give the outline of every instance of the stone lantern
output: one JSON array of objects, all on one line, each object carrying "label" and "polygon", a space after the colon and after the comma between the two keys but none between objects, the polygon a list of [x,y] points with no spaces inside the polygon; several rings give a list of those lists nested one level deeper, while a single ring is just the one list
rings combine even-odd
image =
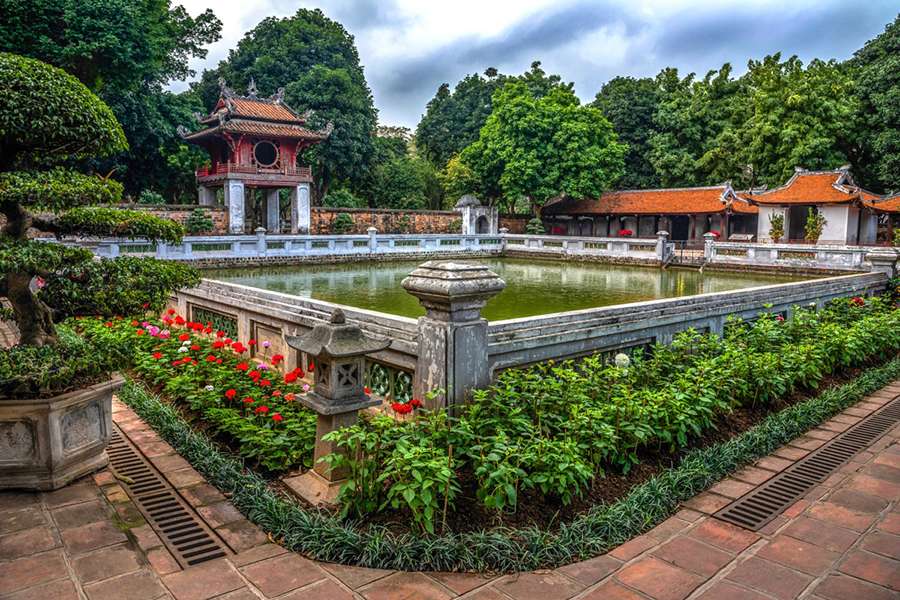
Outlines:
[{"label": "stone lantern", "polygon": [[320,459],[328,454],[344,451],[331,442],[323,441],[323,437],[334,430],[353,425],[358,420],[358,410],[381,404],[380,400],[369,397],[364,391],[365,355],[386,349],[391,343],[389,339],[380,340],[369,337],[356,325],[348,324],[342,309],[337,309],[331,314],[330,322],[317,325],[308,333],[302,336],[287,336],[286,341],[289,346],[314,357],[316,368],[314,372],[314,388],[305,396],[298,397],[298,401],[317,413],[316,443],[314,454],[314,467],[302,475],[284,479],[285,485],[311,504],[334,504],[341,485],[347,474],[343,469],[333,469]]}]

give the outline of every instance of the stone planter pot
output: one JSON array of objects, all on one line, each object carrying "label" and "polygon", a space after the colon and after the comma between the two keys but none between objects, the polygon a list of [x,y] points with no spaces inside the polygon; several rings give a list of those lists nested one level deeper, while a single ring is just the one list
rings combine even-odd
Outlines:
[{"label": "stone planter pot", "polygon": [[0,399],[0,489],[54,490],[64,486],[73,480],[103,467],[109,462],[106,449],[111,433],[111,401],[113,393],[123,385],[123,379],[116,375],[111,380],[51,398],[41,399]]}]

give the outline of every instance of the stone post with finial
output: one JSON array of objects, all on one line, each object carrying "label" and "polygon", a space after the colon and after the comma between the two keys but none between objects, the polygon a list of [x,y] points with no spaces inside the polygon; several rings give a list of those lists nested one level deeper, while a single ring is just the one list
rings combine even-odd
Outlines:
[{"label": "stone post with finial", "polygon": [[302,475],[284,479],[284,483],[295,493],[311,504],[335,504],[340,487],[348,474],[342,469],[333,469],[321,459],[330,454],[345,451],[322,438],[332,431],[356,424],[359,409],[380,405],[380,400],[371,398],[364,392],[365,360],[366,355],[386,349],[391,343],[389,339],[376,339],[367,335],[356,325],[347,323],[342,309],[335,309],[328,323],[318,324],[306,335],[285,337],[287,344],[298,351],[305,352],[315,360],[314,387],[306,396],[298,396],[298,401],[317,413],[316,440],[314,454],[314,467]]}]

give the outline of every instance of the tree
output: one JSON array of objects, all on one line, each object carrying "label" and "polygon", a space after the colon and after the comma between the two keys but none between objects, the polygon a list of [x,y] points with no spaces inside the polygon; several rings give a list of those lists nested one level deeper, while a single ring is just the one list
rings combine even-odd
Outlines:
[{"label": "tree", "polygon": [[201,80],[192,88],[206,107],[212,106],[219,95],[218,78],[224,78],[233,88],[245,87],[253,78],[261,95],[273,94],[279,87],[286,87],[286,102],[297,110],[312,109],[316,114],[312,121],[313,127],[320,127],[330,121],[335,127],[329,139],[310,150],[304,158],[312,161],[316,176],[318,198],[324,197],[332,183],[345,183],[355,190],[363,183],[373,155],[373,134],[378,120],[371,92],[366,82],[353,37],[338,23],[326,17],[322,11],[301,9],[294,16],[285,18],[268,17],[250,31],[215,69],[205,71]]},{"label": "tree", "polygon": [[611,122],[621,142],[625,143],[629,146],[625,156],[625,169],[622,178],[616,183],[617,187],[627,189],[642,189],[659,187],[659,179],[653,166],[648,157],[651,148],[650,139],[655,131],[653,120],[661,99],[662,93],[658,84],[654,79],[648,78],[615,77],[603,85],[592,104],[603,112],[604,116]]},{"label": "tree", "polygon": [[519,76],[502,75],[493,67],[486,69],[483,75],[471,74],[459,81],[451,94],[449,84],[444,83],[439,86],[435,96],[427,105],[426,112],[416,129],[416,142],[423,155],[436,169],[443,169],[449,160],[478,139],[479,133],[492,111],[492,98],[495,92],[512,80],[521,80],[535,97],[543,96],[556,87],[562,87],[571,91],[574,84],[562,82],[561,77],[555,74],[548,75],[541,67],[541,61],[536,61],[531,64],[530,70]]},{"label": "tree", "polygon": [[0,233],[0,295],[5,295],[11,303],[23,345],[42,346],[56,344],[56,334],[51,310],[36,291],[43,281],[53,278],[58,272],[92,262],[92,254],[85,249],[32,240],[26,235],[31,227],[57,234],[114,235],[180,241],[182,226],[141,212],[94,207],[89,205],[115,202],[121,194],[122,186],[115,181],[82,174],[55,165],[121,152],[128,148],[124,134],[110,109],[75,78],[61,70],[36,60],[5,53],[0,54],[0,133],[0,211],[7,221]]},{"label": "tree", "polygon": [[376,207],[413,210],[426,208],[430,207],[429,189],[432,183],[430,179],[435,178],[434,170],[424,159],[406,156],[402,156],[390,160],[377,166],[375,172],[374,203]]},{"label": "tree", "polygon": [[753,165],[754,184],[766,184],[771,187],[782,185],[793,173],[796,166],[814,169],[832,169],[847,163],[848,155],[846,151],[857,104],[850,77],[837,63],[814,60],[805,68],[796,55],[782,62],[778,53],[758,61],[749,61],[747,73],[742,80],[744,110],[739,110],[732,143],[724,142],[721,133],[715,144],[726,153],[738,158],[719,172],[719,180],[739,178],[740,165]]},{"label": "tree", "polygon": [[129,151],[111,155],[103,165],[104,171],[116,170],[124,179],[127,192],[135,194],[151,184],[168,195],[183,194],[187,178],[183,172],[170,173],[174,166],[166,159],[171,153],[179,150],[180,140],[175,132],[177,125],[191,125],[191,110],[197,110],[196,100],[163,92],[162,85],[173,79],[184,79],[194,74],[188,63],[189,59],[206,57],[204,46],[220,38],[221,23],[209,9],[193,18],[180,6],[171,6],[170,0],[0,0],[0,50],[32,57],[62,68],[76,77],[110,106],[123,127],[130,146]]},{"label": "tree", "polygon": [[854,172],[862,183],[879,192],[900,190],[900,15],[894,21],[886,26],[885,31],[858,50],[850,62],[856,84],[855,89],[859,101],[856,118],[855,139],[858,143],[854,156]]},{"label": "tree", "polygon": [[447,163],[445,168],[440,174],[441,185],[447,197],[454,202],[464,195],[469,194],[477,194],[479,190],[479,181],[473,170],[463,162],[458,155],[454,155]]},{"label": "tree", "polygon": [[622,175],[626,147],[619,143],[611,125],[599,110],[591,106],[581,106],[575,94],[566,86],[558,86],[542,97],[535,97],[525,82],[517,81],[505,85],[493,98],[493,111],[482,129],[478,140],[463,151],[460,159],[478,175],[483,190],[499,188],[508,203],[524,195],[537,211],[550,199],[560,195],[577,198],[597,197]]}]

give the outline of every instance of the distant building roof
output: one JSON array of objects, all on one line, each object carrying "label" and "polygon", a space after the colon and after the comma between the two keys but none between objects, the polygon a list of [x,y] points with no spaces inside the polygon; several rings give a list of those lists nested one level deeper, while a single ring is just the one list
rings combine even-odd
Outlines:
[{"label": "distant building roof", "polygon": [[873,209],[877,212],[890,213],[900,213],[900,194],[895,195],[882,198],[878,196],[876,199],[867,201],[867,206]]},{"label": "distant building roof", "polygon": [[299,114],[283,102],[284,91],[281,87],[275,94],[267,98],[261,98],[256,95],[255,83],[251,80],[247,96],[237,95],[220,80],[220,98],[208,116],[198,116],[198,120],[205,128],[195,132],[189,132],[180,127],[179,132],[187,141],[197,141],[227,133],[242,134],[321,141],[327,138],[334,128],[330,122],[322,131],[310,129],[306,123],[312,112]]},{"label": "distant building roof", "polygon": [[857,202],[873,201],[881,197],[855,185],[848,169],[845,167],[840,169],[824,171],[808,171],[798,168],[792,176],[783,186],[763,192],[740,194],[752,203],[762,205],[813,204],[843,204]]},{"label": "distant building roof", "polygon": [[603,193],[599,199],[562,199],[547,205],[542,212],[549,215],[559,214],[586,215],[590,214],[611,215],[668,215],[711,214],[729,211],[741,214],[758,214],[758,208],[749,204],[735,193],[729,184],[719,186],[616,191]]}]

